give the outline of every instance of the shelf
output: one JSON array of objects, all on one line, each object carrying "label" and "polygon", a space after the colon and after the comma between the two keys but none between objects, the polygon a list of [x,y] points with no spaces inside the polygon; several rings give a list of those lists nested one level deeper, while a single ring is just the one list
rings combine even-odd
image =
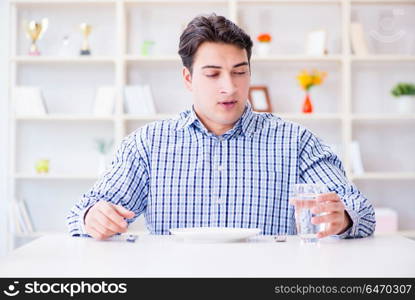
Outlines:
[{"label": "shelf", "polygon": [[253,55],[251,59],[252,62],[307,62],[337,62],[341,63],[342,59],[341,55],[335,55],[319,56],[297,55],[271,55],[267,57],[260,57]]},{"label": "shelf", "polygon": [[8,0],[13,4],[19,5],[30,4],[81,4],[114,4],[119,0]]},{"label": "shelf", "polygon": [[15,119],[19,121],[114,121],[116,117],[112,116],[100,116],[78,115],[61,115],[53,114],[55,115],[39,116],[16,116]]},{"label": "shelf", "polygon": [[257,0],[259,1],[253,0],[237,0],[238,3],[243,4],[311,4],[309,5],[316,4],[340,4],[343,2],[340,0]]},{"label": "shelf", "polygon": [[53,56],[16,56],[11,58],[11,62],[22,63],[78,63],[115,63],[116,59],[112,57],[100,56],[84,56],[86,57],[78,56],[69,57]]},{"label": "shelf", "polygon": [[352,120],[357,121],[390,121],[411,120],[415,120],[415,114],[400,114],[396,113],[398,114],[355,114],[351,116]]},{"label": "shelf", "polygon": [[294,114],[286,113],[273,113],[274,115],[282,118],[288,120],[342,120],[342,116],[340,114],[320,113],[305,114],[301,113],[292,113]]},{"label": "shelf", "polygon": [[152,121],[168,119],[174,118],[178,116],[178,114],[158,114],[143,116],[129,115],[127,114],[123,116],[123,119],[127,121]]},{"label": "shelf", "polygon": [[172,5],[178,4],[182,4],[201,5],[228,4],[229,0],[197,0],[199,1],[191,0],[175,0],[171,1],[167,0],[125,0],[124,2],[127,4],[174,4]]},{"label": "shelf", "polygon": [[354,62],[415,62],[415,55],[370,55],[366,56],[351,56],[351,61]]},{"label": "shelf", "polygon": [[401,4],[415,4],[415,0],[350,0],[352,4],[394,4],[392,5]]},{"label": "shelf", "polygon": [[90,175],[92,174],[86,175],[80,175],[52,174],[33,174],[35,173],[28,174],[20,173],[22,174],[17,174],[14,176],[16,179],[29,180],[50,180],[54,179],[63,180],[94,180],[98,179],[99,175]]},{"label": "shelf", "polygon": [[131,55],[127,55],[125,58],[127,62],[181,62],[181,60],[180,56],[176,55],[153,56],[149,56]]},{"label": "shelf", "polygon": [[352,180],[410,180],[415,179],[415,172],[369,172],[361,175],[352,175],[350,176]]}]

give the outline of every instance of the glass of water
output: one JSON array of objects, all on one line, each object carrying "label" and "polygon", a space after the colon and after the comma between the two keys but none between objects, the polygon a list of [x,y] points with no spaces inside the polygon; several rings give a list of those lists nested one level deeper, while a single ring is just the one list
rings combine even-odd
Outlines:
[{"label": "glass of water", "polygon": [[325,230],[325,224],[312,224],[311,219],[316,215],[311,212],[312,208],[318,205],[316,201],[317,196],[324,193],[327,193],[327,188],[322,184],[294,184],[291,189],[291,193],[290,198],[296,200],[295,209],[295,218],[296,222],[297,232],[300,237],[301,241],[305,243],[316,243],[318,240],[317,233]]}]

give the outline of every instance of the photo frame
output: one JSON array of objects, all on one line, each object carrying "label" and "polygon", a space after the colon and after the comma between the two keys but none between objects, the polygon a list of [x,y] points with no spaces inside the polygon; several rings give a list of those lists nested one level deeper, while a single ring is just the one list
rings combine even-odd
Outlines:
[{"label": "photo frame", "polygon": [[98,116],[109,116],[113,114],[114,110],[115,101],[116,95],[116,88],[113,86],[100,86],[97,88],[93,109],[93,115]]},{"label": "photo frame", "polygon": [[324,55],[326,54],[327,32],[324,30],[316,30],[308,33],[306,43],[306,55],[317,56]]},{"label": "photo frame", "polygon": [[19,86],[15,88],[14,95],[14,108],[16,116],[44,116],[48,114],[44,100],[41,89],[38,87]]},{"label": "photo frame", "polygon": [[253,110],[259,112],[272,112],[272,107],[268,90],[269,89],[265,86],[251,86],[249,89],[248,99],[251,104]]}]

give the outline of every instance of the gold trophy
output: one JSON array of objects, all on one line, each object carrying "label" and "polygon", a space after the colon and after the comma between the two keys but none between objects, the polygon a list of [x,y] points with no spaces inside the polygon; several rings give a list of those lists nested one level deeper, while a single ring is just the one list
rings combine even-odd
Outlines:
[{"label": "gold trophy", "polygon": [[40,22],[34,21],[24,21],[23,24],[27,37],[31,40],[31,44],[29,52],[29,55],[35,56],[39,56],[40,52],[36,44],[36,41],[39,40],[47,29],[48,25],[48,20],[47,18],[43,18]]},{"label": "gold trophy", "polygon": [[80,51],[80,55],[90,55],[91,53],[91,51],[89,47],[88,38],[92,30],[92,26],[86,23],[81,23],[80,25],[80,29],[83,35],[83,42],[82,47]]}]

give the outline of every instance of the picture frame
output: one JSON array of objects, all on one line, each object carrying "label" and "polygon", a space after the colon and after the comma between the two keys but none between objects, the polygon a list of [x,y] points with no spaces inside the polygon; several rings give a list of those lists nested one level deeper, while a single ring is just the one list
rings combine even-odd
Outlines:
[{"label": "picture frame", "polygon": [[306,55],[317,56],[321,56],[326,54],[327,34],[328,33],[324,30],[316,30],[308,33],[306,43]]},{"label": "picture frame", "polygon": [[42,93],[42,92],[40,87],[26,86],[20,86],[15,88],[14,95],[14,108],[16,116],[23,116],[21,117],[30,116],[46,116],[48,112],[46,106]]},{"label": "picture frame", "polygon": [[270,98],[267,86],[251,86],[249,89],[248,99],[251,104],[253,110],[257,112],[273,112]]},{"label": "picture frame", "polygon": [[93,115],[98,116],[109,116],[113,115],[114,111],[115,102],[116,94],[116,88],[113,86],[100,86],[97,88],[93,109]]}]

